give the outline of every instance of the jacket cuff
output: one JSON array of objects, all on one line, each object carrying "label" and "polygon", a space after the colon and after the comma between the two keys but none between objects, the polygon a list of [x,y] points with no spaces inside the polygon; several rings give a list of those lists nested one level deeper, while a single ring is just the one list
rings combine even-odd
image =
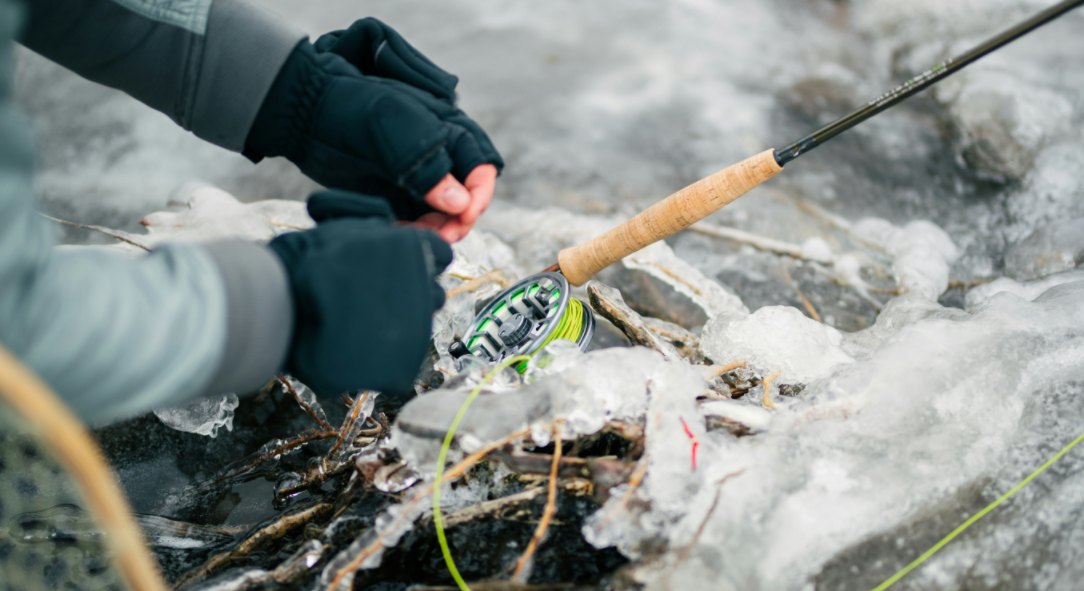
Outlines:
[{"label": "jacket cuff", "polygon": [[230,392],[245,393],[257,390],[283,366],[292,336],[294,321],[294,307],[285,268],[277,257],[265,246],[243,241],[225,241],[202,245],[218,269],[227,294],[227,337],[222,359],[205,393],[214,394]]},{"label": "jacket cuff", "polygon": [[239,153],[244,147],[245,140],[267,93],[291,51],[306,35],[299,29],[291,27],[282,19],[253,4],[239,0],[215,0],[210,9],[198,85],[193,103],[191,129],[198,137]]}]

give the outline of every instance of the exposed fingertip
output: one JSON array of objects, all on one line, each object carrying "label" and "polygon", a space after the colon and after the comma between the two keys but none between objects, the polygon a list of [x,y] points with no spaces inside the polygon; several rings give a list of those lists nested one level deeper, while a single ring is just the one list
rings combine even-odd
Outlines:
[{"label": "exposed fingertip", "polygon": [[427,195],[425,201],[433,207],[443,212],[455,215],[460,213],[468,207],[471,201],[471,196],[467,189],[449,174],[435,187]]}]

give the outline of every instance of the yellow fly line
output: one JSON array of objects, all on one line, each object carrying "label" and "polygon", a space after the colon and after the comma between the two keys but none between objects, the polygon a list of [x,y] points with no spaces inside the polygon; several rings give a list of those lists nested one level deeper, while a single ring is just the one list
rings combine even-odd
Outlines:
[{"label": "yellow fly line", "polygon": [[465,416],[471,404],[480,393],[483,387],[493,380],[501,371],[519,362],[526,362],[530,357],[526,355],[520,355],[505,359],[490,371],[469,394],[461,405],[453,419],[447,431],[438,456],[432,497],[434,525],[436,529],[438,540],[447,568],[461,591],[470,591],[470,588],[459,572],[453,558],[446,538],[440,505],[440,497],[445,464],[450,447],[460,423]]},{"label": "yellow fly line", "polygon": [[1084,434],[1082,434],[1069,443],[1030,474],[997,499],[969,518],[913,561],[905,566],[885,581],[875,587],[871,591],[883,591],[889,588],[932,557],[945,546],[993,510],[1013,496],[1084,440]]}]

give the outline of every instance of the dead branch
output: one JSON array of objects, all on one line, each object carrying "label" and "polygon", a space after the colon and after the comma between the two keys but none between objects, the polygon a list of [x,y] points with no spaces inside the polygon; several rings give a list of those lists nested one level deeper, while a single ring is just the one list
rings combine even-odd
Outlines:
[{"label": "dead branch", "polygon": [[280,385],[294,398],[297,403],[319,427],[326,431],[334,431],[334,427],[323,418],[319,416],[311,406],[301,398],[299,393],[285,376],[280,375],[275,377]]},{"label": "dead branch", "polygon": [[722,485],[729,480],[744,473],[744,469],[741,469],[728,474],[715,483],[716,488],[712,503],[689,542],[678,551],[675,566],[687,560],[692,550],[700,539],[717,507],[721,496]]},{"label": "dead branch", "polygon": [[788,285],[793,288],[800,300],[804,308],[811,318],[818,322],[823,322],[821,316],[808,298],[794,279],[788,266],[785,262],[782,266],[784,278]]},{"label": "dead branch", "polygon": [[715,225],[704,222],[700,222],[689,227],[690,231],[707,236],[749,246],[758,250],[799,260],[823,263],[829,263],[830,260],[809,257],[803,251],[801,246],[761,236],[733,228]]},{"label": "dead branch", "polygon": [[[530,429],[524,429],[488,444],[465,458],[446,472],[443,479],[445,483],[459,478],[488,454],[530,434]],[[345,566],[338,570],[326,589],[334,591],[340,589],[346,578],[353,575],[370,556],[384,548],[382,531],[374,541],[364,548]],[[431,483],[418,491],[407,501],[402,505],[402,509],[394,520],[384,531],[390,531],[396,529],[402,525],[402,521],[413,514],[413,509],[423,500],[431,495],[435,486]]]},{"label": "dead branch", "polygon": [[469,523],[477,519],[492,516],[502,515],[507,510],[529,503],[543,494],[547,490],[541,487],[534,487],[514,494],[470,505],[443,517],[444,526],[447,530],[464,523]]},{"label": "dead branch", "polygon": [[640,459],[635,469],[628,480],[628,485],[617,505],[613,510],[607,512],[599,526],[604,527],[610,523],[615,516],[625,511],[634,494],[642,483],[649,467],[649,456],[645,453]]},{"label": "dead branch", "polygon": [[267,543],[282,537],[294,529],[304,525],[317,518],[332,508],[332,503],[319,503],[299,512],[283,516],[274,522],[254,532],[238,545],[235,549],[214,555],[204,564],[183,576],[176,585],[177,588],[205,579],[211,573],[239,559],[247,556]]},{"label": "dead branch", "polygon": [[722,365],[714,365],[705,367],[706,373],[705,377],[708,379],[714,379],[719,377],[736,369],[743,368],[748,366],[748,362],[744,360],[735,360]]},{"label": "dead branch", "polygon": [[472,293],[487,285],[496,284],[502,289],[506,288],[510,284],[510,280],[502,269],[493,269],[482,275],[477,277],[471,278],[456,274],[456,278],[464,279],[465,283],[449,289],[447,293],[447,298],[449,300],[465,293]]},{"label": "dead branch", "polygon": [[763,390],[762,405],[768,409],[774,409],[775,405],[771,396],[771,388],[772,382],[780,376],[781,370],[777,370],[762,379]]},{"label": "dead branch", "polygon": [[625,303],[619,290],[596,281],[592,281],[587,288],[591,308],[608,320],[628,337],[633,343],[653,349],[659,352],[667,359],[674,360],[682,358],[676,348],[653,333],[648,327],[641,316],[634,311]]},{"label": "dead branch", "polygon": [[250,471],[262,464],[273,459],[282,454],[314,441],[335,437],[339,436],[337,432],[333,430],[331,431],[313,431],[302,435],[290,441],[279,445],[274,448],[263,453],[250,463],[217,479],[216,482],[233,478]]},{"label": "dead branch", "polygon": [[119,241],[141,249],[145,251],[150,251],[150,247],[140,243],[129,237],[124,233],[103,226],[79,223],[58,218],[39,212],[38,215],[53,222],[73,227],[99,232]]},{"label": "dead branch", "polygon": [[358,418],[361,409],[370,394],[367,391],[359,394],[360,400],[356,399],[351,402],[351,410],[344,420],[338,432],[338,436],[336,442],[326,456],[326,459],[331,459],[341,446],[346,436]]},{"label": "dead branch", "polygon": [[550,470],[546,504],[541,518],[525,550],[517,561],[512,577],[512,581],[525,584],[530,574],[529,566],[538,547],[546,533],[553,516],[556,512],[558,469],[561,460],[562,448],[561,427],[562,421],[558,420],[553,423],[552,429],[554,440],[554,452]]}]

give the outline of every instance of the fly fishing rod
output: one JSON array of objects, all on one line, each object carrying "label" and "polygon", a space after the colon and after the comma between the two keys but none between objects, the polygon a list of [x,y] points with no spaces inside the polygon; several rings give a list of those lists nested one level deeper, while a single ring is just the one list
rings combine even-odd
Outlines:
[{"label": "fly fishing rod", "polygon": [[581,285],[604,268],[626,256],[675,233],[706,217],[777,174],[784,165],[834,137],[955,73],[977,60],[1045,24],[1084,4],[1084,0],[1067,0],[1050,7],[957,57],[938,64],[849,114],[825,126],[782,149],[767,150],[693,183],[661,201],[654,204],[626,222],[583,244],[563,250],[558,254],[558,264],[546,270],[561,272],[572,285]]},{"label": "fly fishing rod", "polygon": [[588,346],[594,324],[590,309],[569,295],[570,287],[582,285],[601,270],[625,257],[696,223],[778,174],[786,164],[847,130],[916,94],[992,52],[1084,4],[1084,0],[1066,0],[1042,11],[959,56],[940,63],[846,115],[781,149],[769,149],[693,183],[649,207],[625,222],[582,244],[561,250],[558,255],[558,262],[539,274],[527,278],[497,296],[478,316],[464,339],[453,343],[450,352],[455,358],[473,354],[494,363],[516,355],[532,355],[557,337],[571,340],[584,349]]}]

